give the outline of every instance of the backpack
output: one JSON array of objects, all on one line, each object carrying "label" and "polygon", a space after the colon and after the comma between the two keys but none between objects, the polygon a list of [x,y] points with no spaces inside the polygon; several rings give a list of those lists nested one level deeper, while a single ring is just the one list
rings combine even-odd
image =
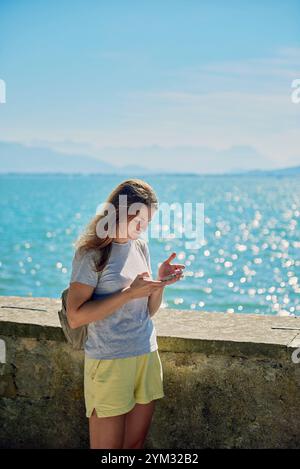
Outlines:
[{"label": "backpack", "polygon": [[[75,350],[84,350],[85,343],[88,333],[88,324],[85,324],[74,329],[71,328],[68,321],[66,308],[68,291],[69,291],[69,287],[68,287],[62,291],[61,296],[61,308],[58,313],[59,320],[64,334],[67,341],[72,347]],[[138,244],[147,262],[147,256],[144,248],[144,244],[137,238]],[[99,276],[102,275],[100,271]]]},{"label": "backpack", "polygon": [[72,346],[74,350],[80,350],[84,349],[84,344],[87,337],[87,323],[74,329],[71,328],[68,321],[66,308],[67,298],[69,287],[61,292],[61,308],[58,312],[58,314],[61,326],[68,343]]}]

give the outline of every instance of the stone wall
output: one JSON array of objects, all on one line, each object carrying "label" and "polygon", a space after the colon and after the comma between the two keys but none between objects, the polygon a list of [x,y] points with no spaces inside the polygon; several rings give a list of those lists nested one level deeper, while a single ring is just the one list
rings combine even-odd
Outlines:
[{"label": "stone wall", "polygon": [[[163,367],[165,398],[158,400],[150,431],[146,443],[146,448],[164,448],[177,449],[188,448],[300,448],[300,363],[290,358],[300,345],[300,318],[199,312],[162,309],[153,318],[157,332],[159,349]],[[83,388],[83,351],[74,351],[65,341],[58,319],[59,300],[46,298],[0,297],[0,362],[0,433],[0,448],[88,448],[88,420],[85,415]]]}]

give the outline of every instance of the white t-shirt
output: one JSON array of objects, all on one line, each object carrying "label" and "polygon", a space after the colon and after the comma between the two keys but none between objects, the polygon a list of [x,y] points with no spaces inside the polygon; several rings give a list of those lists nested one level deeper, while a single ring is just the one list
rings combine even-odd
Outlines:
[{"label": "white t-shirt", "polygon": [[[88,334],[85,344],[85,353],[89,358],[104,359],[122,358],[140,355],[157,350],[156,330],[148,310],[148,296],[131,300],[105,318],[88,324]],[[72,270],[70,282],[79,282],[95,287],[92,299],[101,299],[130,285],[138,274],[147,271],[152,274],[149,250],[146,241],[140,238],[136,240],[129,240],[125,243],[112,242],[111,254],[103,271],[99,274],[94,267],[95,250],[89,250],[83,254],[75,253],[72,264]],[[143,242],[144,249],[140,248]]]}]

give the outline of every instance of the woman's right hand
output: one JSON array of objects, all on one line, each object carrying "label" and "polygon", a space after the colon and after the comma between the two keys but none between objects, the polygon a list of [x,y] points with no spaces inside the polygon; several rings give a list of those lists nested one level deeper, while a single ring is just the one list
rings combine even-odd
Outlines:
[{"label": "woman's right hand", "polygon": [[147,272],[143,272],[137,276],[128,288],[130,292],[130,296],[133,298],[139,298],[146,297],[150,296],[153,292],[160,288],[161,288],[165,287],[164,282],[158,280],[158,281],[147,279],[144,277],[149,277],[149,273]]}]

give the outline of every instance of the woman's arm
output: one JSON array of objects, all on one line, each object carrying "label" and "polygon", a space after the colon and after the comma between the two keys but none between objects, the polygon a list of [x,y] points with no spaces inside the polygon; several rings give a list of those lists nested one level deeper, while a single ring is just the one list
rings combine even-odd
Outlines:
[{"label": "woman's arm", "polygon": [[161,289],[154,292],[150,295],[148,301],[148,305],[150,316],[151,317],[158,311],[161,305],[162,300],[163,296],[164,288],[163,286]]},{"label": "woman's arm", "polygon": [[114,293],[103,299],[95,300],[90,300],[91,297],[94,290],[94,287],[77,282],[72,282],[70,285],[67,297],[67,315],[69,324],[71,328],[76,328],[95,321],[103,319],[110,315],[116,310],[132,299],[132,292],[129,287],[118,292]]},{"label": "woman's arm", "polygon": [[71,282],[69,288],[67,299],[67,315],[69,324],[71,328],[75,328],[103,319],[112,314],[126,303],[135,298],[148,297],[153,293],[162,288],[162,282],[144,279],[145,272],[135,278],[131,285],[118,292],[111,294],[106,298],[95,300],[90,300],[93,292],[95,288],[89,285],[78,282]]},{"label": "woman's arm", "polygon": [[149,297],[148,301],[148,305],[149,311],[151,317],[159,310],[162,301],[164,289],[165,286],[170,285],[180,280],[183,277],[182,270],[186,267],[182,264],[170,264],[171,260],[173,260],[176,256],[175,252],[168,257],[168,259],[161,264],[158,270],[157,277],[157,281],[161,281],[161,279],[171,274],[176,274],[176,277],[172,279],[167,281],[163,281],[163,284],[161,289],[153,292]]}]

